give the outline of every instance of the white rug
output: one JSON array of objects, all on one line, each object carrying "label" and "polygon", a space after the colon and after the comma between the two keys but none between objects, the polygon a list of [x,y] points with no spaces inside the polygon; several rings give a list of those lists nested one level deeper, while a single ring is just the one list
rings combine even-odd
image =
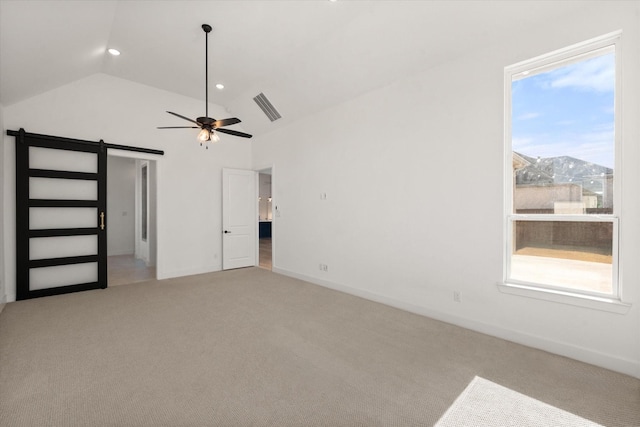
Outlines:
[{"label": "white rug", "polygon": [[596,427],[600,425],[512,390],[476,376],[437,423],[435,427],[479,427],[505,427],[509,426],[526,427],[540,426],[559,427]]}]

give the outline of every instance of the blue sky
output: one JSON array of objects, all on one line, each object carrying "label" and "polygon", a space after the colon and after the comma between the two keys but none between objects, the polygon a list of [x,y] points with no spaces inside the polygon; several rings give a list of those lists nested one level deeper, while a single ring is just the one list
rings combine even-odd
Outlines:
[{"label": "blue sky", "polygon": [[531,157],[541,157],[570,156],[611,168],[614,166],[614,93],[615,63],[614,52],[514,81],[512,85],[512,146],[513,150]]}]

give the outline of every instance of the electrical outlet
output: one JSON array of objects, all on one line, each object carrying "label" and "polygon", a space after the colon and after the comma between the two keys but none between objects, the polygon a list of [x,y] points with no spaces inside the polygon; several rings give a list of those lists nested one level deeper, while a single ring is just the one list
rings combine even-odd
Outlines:
[{"label": "electrical outlet", "polygon": [[454,291],[453,294],[453,298],[454,302],[461,302],[461,298],[460,293],[459,291]]},{"label": "electrical outlet", "polygon": [[319,266],[319,270],[321,271],[328,272],[328,266],[325,264],[320,263]]}]

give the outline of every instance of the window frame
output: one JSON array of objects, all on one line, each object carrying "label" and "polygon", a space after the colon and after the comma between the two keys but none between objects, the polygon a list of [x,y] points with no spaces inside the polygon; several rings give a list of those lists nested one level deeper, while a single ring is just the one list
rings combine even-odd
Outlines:
[{"label": "window frame", "polygon": [[513,279],[511,278],[510,263],[506,259],[506,270],[505,283],[517,285],[521,285],[532,288],[538,287],[550,291],[573,293],[583,295],[589,297],[601,297],[619,299],[618,245],[619,235],[618,231],[619,225],[618,218],[613,215],[565,215],[543,214],[538,215],[518,214],[508,215],[507,224],[507,235],[512,237],[506,239],[507,248],[506,253],[509,258],[513,250],[513,245],[514,225],[516,221],[564,222],[607,222],[612,223],[613,228],[612,241],[612,293],[610,294],[595,292],[573,288]]},{"label": "window frame", "polygon": [[[504,72],[504,205],[503,213],[504,231],[503,281],[499,285],[500,290],[504,292],[548,300],[592,307],[618,312],[626,312],[629,305],[622,302],[622,287],[619,271],[620,210],[621,204],[622,171],[621,164],[621,54],[620,43],[622,31],[618,31],[542,55],[505,67]],[[513,164],[512,129],[512,83],[517,80],[545,72],[605,54],[607,50],[613,50],[615,60],[614,113],[614,157],[613,206],[612,214],[515,214],[514,209],[514,196],[515,184]],[[586,290],[511,279],[511,260],[513,245],[513,233],[515,221],[547,221],[608,222],[613,223],[612,260],[612,294],[605,294]],[[621,307],[599,307],[603,305],[618,305]]]}]

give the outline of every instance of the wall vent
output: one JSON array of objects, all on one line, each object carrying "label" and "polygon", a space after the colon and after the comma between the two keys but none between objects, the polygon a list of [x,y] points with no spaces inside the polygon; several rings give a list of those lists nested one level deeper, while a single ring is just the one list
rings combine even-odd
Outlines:
[{"label": "wall vent", "polygon": [[281,115],[263,93],[261,93],[256,96],[253,99],[258,105],[265,114],[270,120],[272,122],[281,118]]}]

